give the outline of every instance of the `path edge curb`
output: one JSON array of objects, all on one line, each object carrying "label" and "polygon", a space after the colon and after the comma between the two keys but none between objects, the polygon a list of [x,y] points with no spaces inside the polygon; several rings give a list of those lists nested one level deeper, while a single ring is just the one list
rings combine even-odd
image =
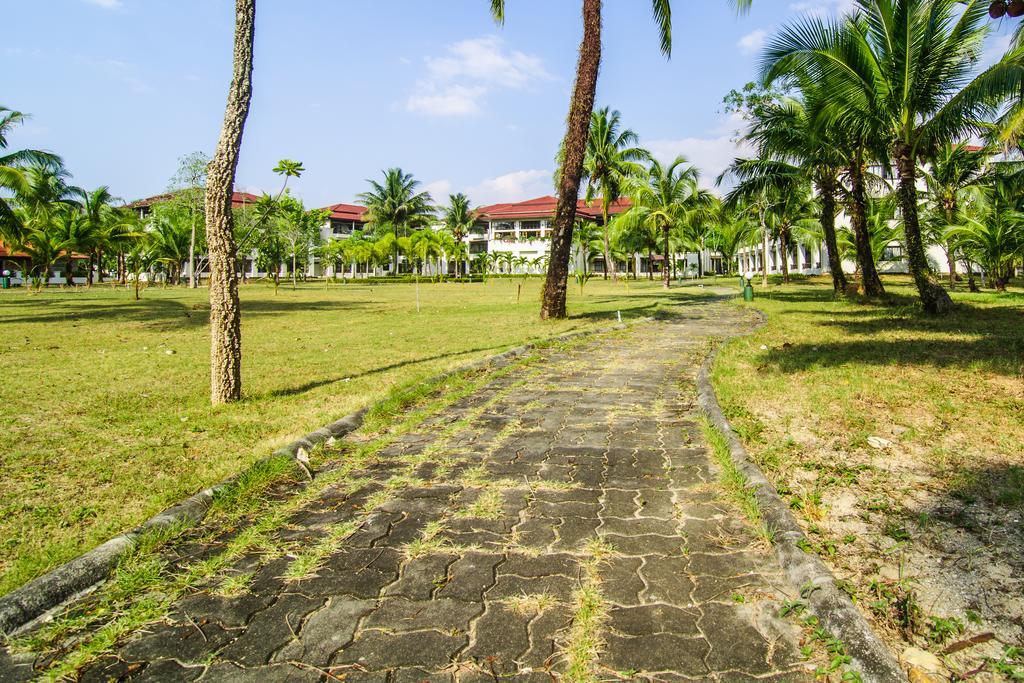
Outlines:
[{"label": "path edge curb", "polygon": [[[798,545],[805,535],[789,508],[759,467],[749,455],[721,409],[711,379],[713,365],[721,345],[710,352],[703,362],[697,377],[698,404],[706,418],[725,437],[732,461],[745,478],[756,499],[766,526],[772,533],[772,548],[790,584],[805,593],[804,598],[813,612],[832,635],[842,641],[853,665],[868,682],[908,681],[907,675],[846,593],[840,590],[831,571],[817,555],[805,552]],[[753,308],[760,320],[747,334],[751,334],[767,324],[767,315]]]},{"label": "path edge curb", "polygon": [[[238,481],[245,469],[217,484],[196,493],[152,516],[136,528],[118,535],[0,597],[0,637],[9,637],[29,629],[54,610],[89,592],[108,578],[121,558],[133,548],[136,542],[144,533],[177,525],[187,529],[205,520],[218,492]],[[307,455],[314,447],[331,439],[341,438],[359,428],[371,407],[367,406],[340,419],[318,428],[274,451],[272,455],[259,459],[246,469],[279,457],[292,457],[312,478],[313,474],[305,463]],[[455,367],[426,378],[421,381],[440,381],[464,372],[480,369],[510,361],[540,346],[622,329],[651,321],[651,317],[644,317],[625,323],[617,323],[607,327],[571,331],[511,348]]]}]

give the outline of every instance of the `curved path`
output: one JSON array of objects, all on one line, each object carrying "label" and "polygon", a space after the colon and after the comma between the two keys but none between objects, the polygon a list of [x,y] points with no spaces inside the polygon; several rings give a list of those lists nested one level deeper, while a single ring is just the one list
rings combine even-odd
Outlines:
[{"label": "curved path", "polygon": [[711,341],[742,330],[747,323],[742,312],[724,303],[695,304],[684,317],[643,325],[542,354],[540,359],[495,376],[490,382],[402,436],[291,515],[273,539],[287,552],[253,551],[244,554],[201,590],[176,602],[167,619],[148,628],[85,671],[84,680],[272,680],[417,681],[570,680],[811,680],[807,664],[799,653],[800,628],[777,615],[786,590],[772,554],[726,497],[700,429],[693,382]]}]

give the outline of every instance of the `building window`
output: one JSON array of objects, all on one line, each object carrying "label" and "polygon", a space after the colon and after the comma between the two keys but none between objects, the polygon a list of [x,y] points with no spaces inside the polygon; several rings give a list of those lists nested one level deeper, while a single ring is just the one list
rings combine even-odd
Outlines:
[{"label": "building window", "polygon": [[529,221],[522,221],[520,224],[520,234],[521,238],[530,240],[539,239],[541,235],[541,222],[538,220],[533,220]]},{"label": "building window", "polygon": [[898,261],[903,260],[904,256],[902,245],[891,245],[884,247],[881,258],[882,261]]},{"label": "building window", "polygon": [[509,222],[500,222],[493,224],[494,234],[494,238],[498,240],[513,240],[515,237],[515,227],[513,223]]},{"label": "building window", "polygon": [[354,223],[347,221],[331,220],[331,224],[332,234],[336,236],[349,235],[353,232]]}]

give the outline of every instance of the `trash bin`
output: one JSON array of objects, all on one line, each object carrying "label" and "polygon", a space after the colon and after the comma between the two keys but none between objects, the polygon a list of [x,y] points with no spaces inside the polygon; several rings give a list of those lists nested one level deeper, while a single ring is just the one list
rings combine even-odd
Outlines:
[{"label": "trash bin", "polygon": [[4,270],[0,276],[0,288],[5,289],[9,289],[11,285],[11,274],[9,270]]}]

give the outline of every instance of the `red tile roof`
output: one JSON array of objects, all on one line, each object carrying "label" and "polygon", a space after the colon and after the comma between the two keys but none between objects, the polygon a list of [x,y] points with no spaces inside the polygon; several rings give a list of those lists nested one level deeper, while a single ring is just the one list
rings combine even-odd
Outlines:
[{"label": "red tile roof", "polygon": [[[0,258],[15,259],[27,259],[31,257],[27,253],[18,251],[12,251],[0,240]],[[77,253],[73,253],[71,258],[80,260],[89,259],[88,255]]]},{"label": "red tile roof", "polygon": [[[552,196],[545,196],[516,203],[502,203],[480,207],[477,211],[477,217],[484,220],[504,220],[553,218],[557,204],[557,198]],[[577,204],[577,215],[582,218],[597,219],[601,217],[601,202],[599,198],[588,203],[580,199]],[[629,209],[632,205],[628,198],[622,198],[610,204],[609,211],[610,215],[618,215]]]},{"label": "red tile roof", "polygon": [[0,242],[0,258],[28,258],[28,255],[23,252],[13,252],[9,250],[3,242]]},{"label": "red tile roof", "polygon": [[[130,208],[147,208],[153,205],[163,202],[168,201],[173,198],[176,192],[169,192],[138,200],[127,205]],[[239,208],[256,203],[261,198],[257,195],[246,192],[234,192],[232,196],[232,208]]]},{"label": "red tile roof", "polygon": [[340,203],[323,208],[330,211],[330,218],[337,220],[346,220],[360,222],[366,222],[365,214],[368,208],[362,206],[349,204]]}]

